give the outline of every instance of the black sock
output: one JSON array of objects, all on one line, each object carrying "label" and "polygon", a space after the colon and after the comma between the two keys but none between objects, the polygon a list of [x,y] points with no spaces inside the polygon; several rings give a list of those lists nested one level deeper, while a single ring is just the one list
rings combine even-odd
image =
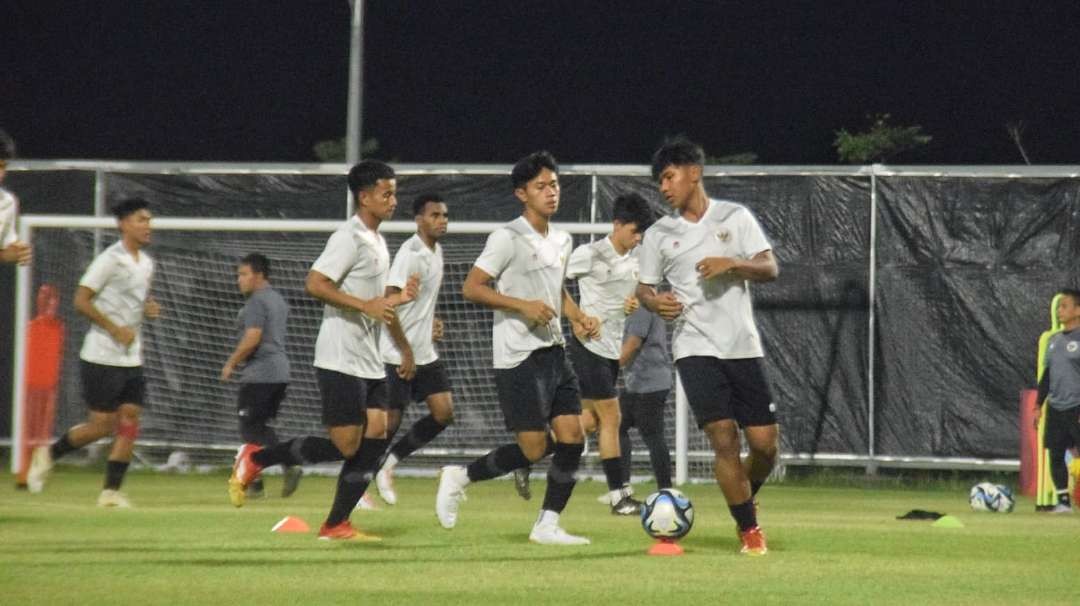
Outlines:
[{"label": "black sock", "polygon": [[334,526],[348,520],[351,513],[363,495],[374,475],[376,464],[386,448],[388,440],[364,437],[358,451],[353,457],[346,459],[338,478],[337,488],[332,507],[326,521],[327,526]]},{"label": "black sock", "polygon": [[757,525],[756,515],[752,498],[742,504],[734,505],[729,505],[729,509],[740,530],[744,532]]},{"label": "black sock", "polygon": [[73,445],[70,441],[67,432],[62,437],[52,444],[50,448],[51,456],[54,461],[67,454],[79,448]]},{"label": "black sock", "polygon": [[404,437],[398,440],[391,450],[391,452],[399,462],[403,460],[418,449],[429,443],[437,437],[446,427],[436,421],[434,417],[430,414],[415,422]]},{"label": "black sock", "polygon": [[632,467],[632,445],[629,434],[628,427],[625,426],[620,429],[620,444],[622,468],[623,472],[623,486],[627,486],[630,484]]},{"label": "black sock", "polygon": [[120,461],[115,461],[109,460],[107,463],[106,476],[104,488],[111,490],[119,490],[130,462]]},{"label": "black sock", "polygon": [[621,488],[623,484],[623,462],[621,457],[614,457],[601,460],[602,469],[605,475],[609,491]]},{"label": "black sock", "polygon": [[751,492],[751,499],[756,496],[761,487],[765,484],[764,480],[759,481],[757,480],[750,480]]},{"label": "black sock", "polygon": [[280,464],[286,466],[336,461],[344,459],[342,455],[328,438],[310,437],[296,438],[259,451],[252,456],[253,461],[263,467],[267,467]]},{"label": "black sock", "polygon": [[498,447],[469,464],[467,468],[468,476],[471,481],[484,481],[504,475],[520,468],[530,466],[530,462],[516,442]]},{"label": "black sock", "polygon": [[548,473],[548,482],[542,509],[559,513],[563,511],[571,495],[576,482],[576,473],[579,467],[582,453],[584,449],[583,444],[571,444],[557,443],[554,448],[554,453]]}]

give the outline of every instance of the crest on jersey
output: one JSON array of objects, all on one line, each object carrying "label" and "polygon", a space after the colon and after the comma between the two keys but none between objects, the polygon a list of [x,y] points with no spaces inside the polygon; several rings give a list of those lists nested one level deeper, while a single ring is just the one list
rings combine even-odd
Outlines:
[{"label": "crest on jersey", "polygon": [[674,249],[678,249],[680,245],[680,243],[679,241],[675,241],[672,246]]},{"label": "crest on jersey", "polygon": [[731,237],[731,231],[725,228],[720,228],[714,234],[717,240],[723,243],[727,243]]},{"label": "crest on jersey", "polygon": [[1075,341],[1071,341],[1066,345],[1066,350],[1070,353],[1075,353],[1080,348],[1080,344]]}]

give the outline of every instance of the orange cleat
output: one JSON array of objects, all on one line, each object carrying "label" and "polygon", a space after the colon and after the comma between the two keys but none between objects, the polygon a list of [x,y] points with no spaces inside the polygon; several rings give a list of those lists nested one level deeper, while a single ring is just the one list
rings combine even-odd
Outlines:
[{"label": "orange cleat", "polygon": [[248,443],[241,446],[236,456],[232,473],[228,482],[230,501],[236,507],[242,507],[246,500],[246,489],[259,475],[263,468],[252,460],[252,455],[262,450],[260,446]]},{"label": "orange cleat", "polygon": [[742,547],[740,553],[752,556],[764,556],[767,552],[767,546],[765,537],[759,526],[755,526],[739,534],[742,543]]},{"label": "orange cleat", "polygon": [[378,542],[382,540],[380,536],[366,533],[355,528],[348,519],[336,525],[329,528],[325,522],[320,528],[318,540],[345,540],[367,542]]}]

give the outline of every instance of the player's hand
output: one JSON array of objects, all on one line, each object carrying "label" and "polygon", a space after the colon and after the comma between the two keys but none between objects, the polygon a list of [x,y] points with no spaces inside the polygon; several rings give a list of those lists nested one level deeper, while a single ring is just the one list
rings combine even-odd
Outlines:
[{"label": "player's hand", "polygon": [[220,381],[225,382],[229,380],[235,370],[235,365],[231,362],[227,362],[222,368],[220,375]]},{"label": "player's hand", "polygon": [[151,296],[149,296],[144,305],[144,316],[151,320],[155,320],[160,317],[162,309],[159,303]]},{"label": "player's hand", "polygon": [[396,316],[392,303],[386,297],[377,297],[363,302],[360,311],[375,321],[389,324]]},{"label": "player's hand", "polygon": [[546,325],[556,316],[556,312],[552,308],[542,301],[536,300],[531,300],[524,303],[519,311],[529,324],[535,326]]},{"label": "player's hand", "polygon": [[26,265],[31,261],[32,255],[32,251],[31,246],[21,241],[17,241],[0,250],[0,259],[7,263],[15,263],[21,265]]},{"label": "player's hand", "polygon": [[591,316],[583,315],[580,321],[581,322],[571,323],[575,328],[575,333],[576,335],[579,327],[582,335],[589,339],[594,339],[599,338],[601,331],[601,323],[599,319]]},{"label": "player's hand", "polygon": [[677,318],[683,312],[683,305],[678,300],[672,292],[665,292],[657,295],[654,299],[654,303],[656,307],[656,313],[664,319],[669,321]]},{"label": "player's hand", "polygon": [[625,315],[631,315],[640,307],[640,303],[637,297],[631,295],[625,298],[623,305],[623,310]]},{"label": "player's hand", "polygon": [[739,260],[728,257],[707,257],[698,262],[695,267],[699,274],[704,279],[710,279],[717,276],[733,274]]},{"label": "player's hand", "polygon": [[416,371],[416,367],[413,355],[411,351],[406,352],[402,352],[402,360],[396,371],[398,376],[405,381],[410,381],[415,377]]},{"label": "player's hand", "polygon": [[136,333],[131,327],[125,326],[118,326],[110,332],[110,336],[117,342],[126,348],[131,346],[135,339]]},{"label": "player's hand", "polygon": [[443,340],[445,333],[445,326],[443,321],[437,317],[433,317],[432,338],[432,342],[439,342]]},{"label": "player's hand", "polygon": [[408,279],[404,289],[400,291],[398,302],[400,304],[404,304],[415,300],[419,293],[420,275],[419,273],[413,273]]}]

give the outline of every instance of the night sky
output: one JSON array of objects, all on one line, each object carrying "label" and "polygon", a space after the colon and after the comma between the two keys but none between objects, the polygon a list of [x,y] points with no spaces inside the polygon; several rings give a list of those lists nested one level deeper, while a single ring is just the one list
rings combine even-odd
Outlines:
[{"label": "night sky", "polygon": [[[536,148],[549,148],[564,163],[644,163],[665,134],[684,133],[703,143],[712,156],[752,150],[763,164],[834,164],[834,130],[864,128],[867,114],[889,112],[898,124],[919,124],[935,139],[926,149],[896,158],[895,163],[1016,164],[1023,161],[1004,129],[1009,121],[1024,120],[1026,146],[1035,163],[1080,163],[1080,2],[572,2],[368,0],[366,18],[363,136],[380,140],[381,156],[404,162],[509,162]],[[347,1],[64,2],[15,0],[0,8],[0,50],[5,58],[0,103],[0,124],[18,140],[22,158],[314,162],[313,143],[345,134],[349,14]]]}]

